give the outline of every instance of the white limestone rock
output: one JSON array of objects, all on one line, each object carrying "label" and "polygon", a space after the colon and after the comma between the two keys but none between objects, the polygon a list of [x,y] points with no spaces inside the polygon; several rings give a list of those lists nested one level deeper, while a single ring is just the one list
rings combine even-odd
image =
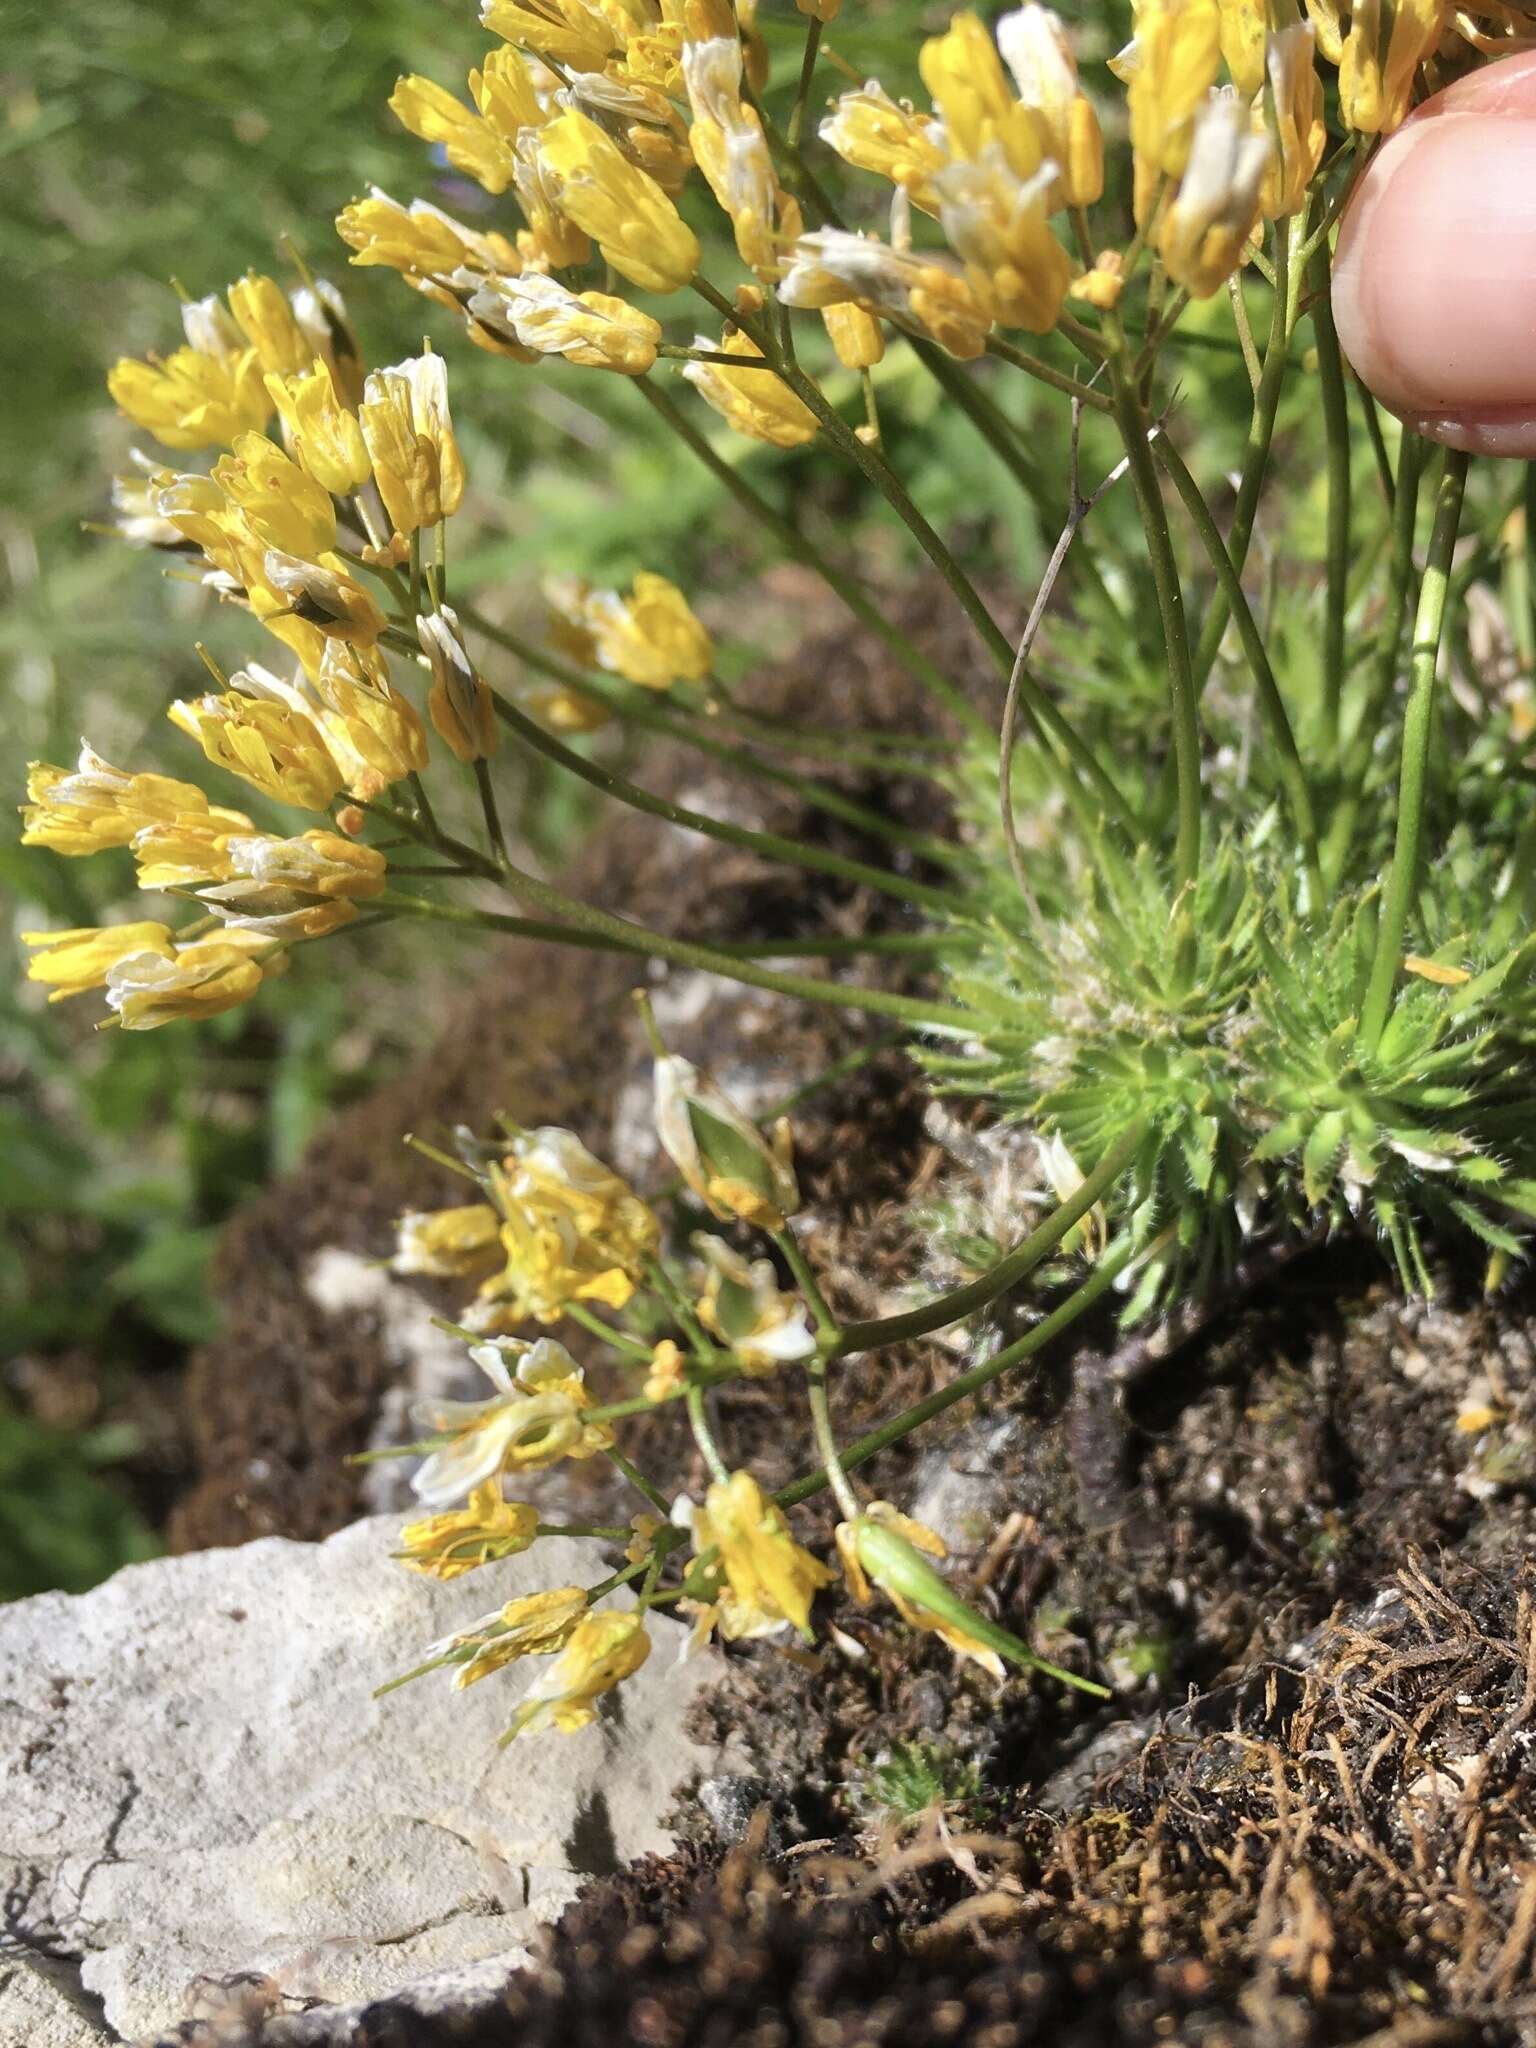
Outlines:
[{"label": "white limestone rock", "polygon": [[19,1931],[47,1947],[82,1953],[81,1980],[123,2036],[151,2034],[182,2016],[193,1977],[265,1970],[291,1995],[364,2002],[418,1979],[495,1959],[504,1978],[537,1922],[555,1917],[582,1880],[670,1842],[659,1822],[687,1778],[722,1762],[681,1732],[689,1699],[719,1668],[710,1656],[678,1664],[679,1624],[654,1617],[652,1657],[589,1730],[495,1745],[526,1682],[514,1668],[457,1694],[439,1673],[375,1702],[372,1689],[417,1661],[424,1646],[519,1593],[593,1577],[592,1547],[550,1538],[527,1554],[441,1588],[389,1561],[397,1519],[378,1516],[314,1546],[275,1539],[131,1567],[84,1596],[45,1595],[0,1609],[0,1881],[22,1905]]}]

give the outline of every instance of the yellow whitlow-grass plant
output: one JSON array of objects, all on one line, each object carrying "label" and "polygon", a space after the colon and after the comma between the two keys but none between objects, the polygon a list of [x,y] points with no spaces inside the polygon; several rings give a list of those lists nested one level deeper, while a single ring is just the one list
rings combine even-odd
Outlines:
[{"label": "yellow whitlow-grass plant", "polygon": [[[505,1487],[562,1459],[609,1458],[647,1506],[628,1527],[576,1526],[600,1559],[592,1581],[515,1600],[426,1655],[464,1684],[529,1655],[543,1661],[511,1730],[578,1727],[647,1654],[646,1612],[672,1605],[704,1636],[811,1635],[816,1594],[836,1574],[1000,1677],[1005,1659],[1094,1691],[955,1598],[933,1533],[855,1487],[864,1461],[1031,1356],[1115,1288],[1128,1321],[1235,1271],[1242,1248],[1359,1224],[1381,1236],[1410,1285],[1428,1285],[1423,1226],[1470,1232],[1502,1272],[1536,1210],[1536,1123],[1519,1076],[1532,1044],[1530,826],[1504,769],[1533,723],[1521,664],[1478,694],[1469,600],[1531,654],[1522,505],[1479,483],[1476,530],[1457,552],[1467,466],[1391,429],[1348,383],[1327,309],[1331,234],[1369,151],[1431,81],[1525,36],[1525,9],[1244,0],[1138,0],[1130,45],[1085,84],[1068,27],[1044,6],[956,17],[921,46],[922,104],[893,97],[860,66],[858,25],[829,0],[799,0],[799,58],[774,82],[749,0],[485,0],[491,46],[462,95],[421,76],[400,80],[393,111],[489,197],[473,223],[374,190],[337,219],[354,265],[384,267],[455,316],[518,392],[548,356],[626,380],[744,514],[816,576],[932,700],[935,717],[913,740],[783,731],[721,696],[711,639],[682,590],[655,572],[597,590],[549,565],[550,638],[531,645],[486,619],[450,569],[447,530],[466,489],[441,355],[367,369],[334,286],[254,276],[182,308],[182,344],[109,374],[121,410],[193,471],[153,455],[114,487],[122,537],[201,559],[206,582],[278,643],[169,716],[209,760],[310,821],[284,838],[182,780],[101,760],[31,768],[24,837],[67,856],[130,845],[144,886],[191,902],[193,921],[27,934],[31,975],[58,997],[103,991],[112,1026],[137,1031],[244,1003],[303,946],[386,919],[432,919],[666,961],[888,1020],[945,1084],[1030,1123],[1055,1208],[967,1285],[900,1314],[849,1324],[832,1313],[793,1227],[800,1200],[788,1125],[763,1131],[654,1034],[657,1129],[683,1190],[654,1209],[564,1130],[510,1128],[446,1161],[473,1182],[460,1206],[401,1219],[396,1269],[464,1282],[463,1334],[492,1388],[482,1403],[430,1403],[403,1562],[445,1580],[530,1547],[550,1526]],[[549,884],[513,859],[497,811],[500,750],[523,750],[655,818],[896,900],[904,930],[712,944],[651,931]],[[901,477],[881,430],[881,364],[905,351],[1060,537],[1016,645]],[[737,460],[731,439],[839,457],[914,542],[997,672],[995,690],[966,689],[907,637],[877,586],[786,518]],[[891,851],[864,861],[687,809],[604,766],[582,737],[613,719],[664,732],[797,792]],[[826,1390],[839,1360],[954,1326],[1035,1275],[1038,1314],[1023,1334],[850,1446],[836,1440]],[[708,1396],[738,1376],[772,1376],[806,1399],[821,1466],[773,1497],[719,1445]],[[1246,368],[1246,435],[1220,523],[1183,450],[1203,454],[1176,400],[1187,341]],[[954,841],[909,828],[797,766],[817,751],[929,773],[957,798]],[[1320,574],[1282,573],[1299,492],[1271,453],[1300,378],[1326,434]],[[624,1455],[626,1421],[680,1401],[712,1478],[702,1504],[679,1503]],[[635,1381],[632,1395],[597,1404],[554,1329],[567,1319],[600,1338]],[[1070,461],[1055,474],[1007,404],[1010,377],[1070,417]],[[831,1563],[797,1542],[787,1511],[827,1487],[842,1513]],[[469,779],[484,829],[444,831],[428,791]],[[1267,484],[1278,479],[1267,593],[1249,572]],[[863,986],[845,966],[863,952],[909,962],[902,986]],[[1436,689],[1444,639],[1468,687]],[[1190,309],[1227,295],[1226,330]]]}]

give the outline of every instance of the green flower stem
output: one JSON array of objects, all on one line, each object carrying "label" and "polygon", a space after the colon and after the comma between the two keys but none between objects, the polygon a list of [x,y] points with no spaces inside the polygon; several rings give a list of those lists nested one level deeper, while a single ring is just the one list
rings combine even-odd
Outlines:
[{"label": "green flower stem", "polygon": [[662,1493],[617,1449],[610,1448],[605,1454],[609,1461],[624,1478],[641,1493],[651,1507],[666,1521],[670,1514],[670,1504]]},{"label": "green flower stem", "polygon": [[632,1529],[578,1522],[563,1524],[541,1522],[537,1526],[536,1534],[540,1537],[558,1537],[587,1538],[610,1542],[627,1543],[633,1534]]},{"label": "green flower stem", "polygon": [[1202,825],[1200,741],[1198,704],[1180,579],[1162,494],[1148,440],[1149,424],[1135,383],[1123,334],[1116,333],[1118,347],[1110,362],[1116,416],[1127,455],[1148,548],[1163,631],[1172,720],[1177,797],[1177,827],[1174,864],[1177,886],[1190,885],[1198,873]]},{"label": "green flower stem", "polygon": [[[473,764],[474,776],[481,805],[488,845],[498,865],[503,866],[508,858],[506,842],[500,819],[492,780],[487,762],[484,758],[476,758]],[[424,817],[423,822],[430,825],[430,821]]]},{"label": "green flower stem", "polygon": [[775,861],[873,889],[908,904],[920,904],[939,913],[964,910],[966,899],[958,894],[828,850],[805,846],[796,840],[720,820],[663,799],[562,743],[502,694],[491,691],[497,717],[531,749],[605,795],[670,824]]},{"label": "green flower stem", "polygon": [[789,150],[798,152],[812,82],[819,53],[823,27],[821,18],[812,14],[808,22],[801,68],[794,101],[787,127],[785,139]]},{"label": "green flower stem", "polygon": [[814,571],[858,620],[880,638],[920,685],[976,736],[991,736],[985,722],[949,679],[893,624],[852,579],[826,561],[819,551],[767,502],[713,447],[666,395],[648,377],[631,380],[642,396],[719,481],[789,555]]},{"label": "green flower stem", "polygon": [[1084,1181],[1081,1187],[1005,1257],[979,1278],[917,1309],[881,1319],[844,1325],[830,1354],[833,1358],[922,1337],[966,1318],[1005,1294],[1035,1269],[1115,1184],[1127,1169],[1149,1133],[1149,1125],[1142,1120],[1125,1132]]},{"label": "green flower stem", "polygon": [[1350,381],[1357,398],[1377,471],[1380,488],[1389,513],[1395,511],[1396,481],[1381,422],[1380,409],[1373,395],[1360,379],[1352,376]]},{"label": "green flower stem", "polygon": [[[1019,1339],[849,1445],[841,1454],[844,1469],[854,1469],[908,1436],[911,1432],[979,1391],[1033,1356],[1088,1312],[1104,1296],[1131,1261],[1134,1249],[1128,1240],[1108,1248],[1084,1283],[1059,1306]],[[793,1507],[825,1489],[830,1482],[826,1469],[818,1469],[780,1491],[775,1497],[781,1507]]]},{"label": "green flower stem", "polygon": [[1293,731],[1262,636],[1213,517],[1195,479],[1164,432],[1153,441],[1154,454],[1175,485],[1206,550],[1237,627],[1275,747],[1275,767],[1288,801],[1300,843],[1314,907],[1321,907],[1323,895],[1316,822],[1307,780]]},{"label": "green flower stem", "polygon": [[652,1347],[641,1340],[615,1328],[579,1301],[570,1301],[565,1304],[564,1313],[603,1342],[635,1362],[649,1365],[652,1355]]},{"label": "green flower stem", "polygon": [[1111,401],[1106,394],[1055,368],[1050,364],[994,334],[987,338],[986,352],[1018,369],[1055,390],[1077,400],[1092,410],[1104,413],[1111,412]]},{"label": "green flower stem", "polygon": [[604,702],[635,723],[648,723],[640,714],[647,711],[654,720],[664,713],[672,722],[665,729],[692,740],[691,725],[702,716],[739,735],[787,753],[894,772],[897,768],[920,774],[941,749],[907,735],[841,732],[798,726],[780,726],[772,718],[746,710],[727,699],[698,702],[669,691],[664,706],[639,703],[648,693],[578,668],[496,622],[466,602],[459,607],[460,619],[531,668],[576,691]]},{"label": "green flower stem", "polygon": [[[954,951],[971,952],[981,941],[965,931],[872,934],[866,937],[794,938],[715,942],[713,949],[723,962],[803,958],[843,959],[864,956],[925,958]],[[388,892],[373,900],[389,911],[505,933],[511,936],[645,958],[653,955],[651,944],[585,934],[571,925],[440,903]],[[718,971],[731,971],[725,964]]]},{"label": "green flower stem", "polygon": [[[1251,541],[1276,422],[1299,300],[1300,266],[1292,262],[1292,243],[1300,243],[1302,215],[1289,223],[1289,233],[1277,232],[1275,240],[1275,286],[1260,384],[1255,398],[1226,548],[1238,576],[1242,574]],[[1194,656],[1193,669],[1197,692],[1202,690],[1213,668],[1228,619],[1228,607],[1220,592],[1208,611]]]},{"label": "green flower stem", "polygon": [[807,1399],[816,1449],[822,1461],[822,1469],[844,1518],[851,1520],[859,1516],[861,1505],[848,1477],[845,1465],[838,1448],[827,1392],[827,1359],[818,1352],[806,1361]]},{"label": "green flower stem", "polygon": [[860,1513],[860,1504],[848,1479],[837,1444],[827,1389],[828,1357],[834,1352],[841,1332],[811,1266],[791,1229],[772,1234],[810,1308],[820,1333],[819,1349],[806,1361],[808,1404],[816,1447],[829,1485],[845,1518],[852,1519]]},{"label": "green flower stem", "polygon": [[1468,464],[1466,453],[1449,451],[1437,496],[1434,524],[1420,590],[1413,637],[1411,677],[1403,728],[1396,838],[1384,896],[1371,975],[1360,1023],[1360,1040],[1365,1053],[1375,1053],[1390,1015],[1410,911],[1419,881],[1423,818],[1434,717],[1438,657],[1444,624],[1452,558],[1459,526]]},{"label": "green flower stem", "polygon": [[739,311],[704,278],[694,278],[693,287],[725,320],[740,328],[761,351],[766,363],[814,415],[832,445],[865,476],[896,514],[940,576],[1004,673],[1011,667],[1013,650],[944,540],[928,522],[881,454],[865,445],[826,398],[819,384],[795,364],[785,359],[767,326]]},{"label": "green flower stem", "polygon": [[571,689],[635,727],[668,736],[752,778],[792,790],[807,806],[837,817],[861,831],[927,859],[956,867],[973,867],[975,857],[969,851],[928,832],[902,827],[883,813],[811,777],[763,759],[760,755],[700,730],[701,717],[675,711],[668,705],[639,701],[646,693],[636,690],[621,691],[604,680],[569,684]]},{"label": "green flower stem", "polygon": [[1321,245],[1310,266],[1313,297],[1311,317],[1316,345],[1327,448],[1326,580],[1323,656],[1323,708],[1328,736],[1337,743],[1346,659],[1347,588],[1350,559],[1352,472],[1348,395],[1342,356],[1331,310],[1331,268],[1326,245]]},{"label": "green flower stem", "polygon": [[690,1426],[696,1442],[714,1481],[722,1484],[729,1483],[730,1473],[714,1436],[707,1412],[704,1389],[696,1384],[690,1384],[686,1391],[686,1404]]},{"label": "green flower stem", "polygon": [[1346,736],[1343,796],[1335,811],[1324,846],[1324,870],[1332,877],[1341,876],[1350,850],[1374,756],[1379,729],[1387,711],[1397,677],[1403,624],[1407,611],[1421,485],[1428,449],[1423,439],[1405,429],[1402,438],[1395,484],[1391,545],[1385,601],[1376,653],[1351,731]]}]

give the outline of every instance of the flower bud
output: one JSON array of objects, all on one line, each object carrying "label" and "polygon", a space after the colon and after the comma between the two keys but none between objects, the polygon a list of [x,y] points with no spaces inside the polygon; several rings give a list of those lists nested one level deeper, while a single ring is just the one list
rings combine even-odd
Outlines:
[{"label": "flower bud", "polygon": [[765,1230],[780,1231],[801,1202],[792,1162],[792,1140],[787,1118],[776,1123],[771,1144],[750,1120],[688,1061],[672,1054],[657,1058],[654,1073],[656,1127],[661,1143],[691,1189],[717,1219],[739,1218]]}]

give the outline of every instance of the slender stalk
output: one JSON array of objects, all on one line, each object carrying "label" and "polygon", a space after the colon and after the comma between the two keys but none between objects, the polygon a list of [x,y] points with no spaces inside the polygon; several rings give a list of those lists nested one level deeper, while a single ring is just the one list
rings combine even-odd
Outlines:
[{"label": "slender stalk", "polygon": [[579,1301],[568,1301],[563,1312],[608,1345],[637,1363],[650,1364],[652,1353],[651,1346],[608,1323]]},{"label": "slender stalk", "polygon": [[1462,510],[1468,462],[1465,452],[1449,451],[1438,492],[1434,524],[1420,590],[1414,629],[1411,678],[1403,731],[1396,838],[1384,896],[1371,975],[1360,1023],[1360,1042],[1365,1053],[1376,1052],[1391,1010],[1409,915],[1419,880],[1423,818],[1434,715],[1438,660],[1452,560]]},{"label": "slender stalk", "polygon": [[729,1482],[730,1472],[716,1442],[707,1412],[704,1389],[696,1384],[689,1384],[686,1393],[686,1406],[692,1433],[713,1479],[722,1485]]},{"label": "slender stalk", "polygon": [[1123,1134],[1081,1186],[1011,1252],[974,1281],[915,1310],[884,1318],[844,1325],[831,1355],[835,1357],[919,1338],[961,1320],[992,1303],[1026,1277],[1115,1184],[1128,1167],[1148,1134],[1149,1124],[1140,1121]]},{"label": "slender stalk", "polygon": [[[665,1521],[670,1515],[671,1505],[664,1494],[649,1481],[625,1456],[615,1449],[610,1448],[605,1454],[610,1462],[630,1484],[634,1486]],[[592,1589],[594,1595],[598,1589]]]},{"label": "slender stalk", "polygon": [[1312,278],[1317,294],[1310,309],[1317,351],[1327,449],[1326,586],[1323,655],[1323,708],[1327,735],[1335,744],[1338,736],[1346,658],[1347,583],[1349,574],[1352,477],[1348,397],[1343,360],[1332,315],[1330,298],[1331,268],[1325,244],[1313,257]]},{"label": "slender stalk", "polygon": [[[781,959],[847,959],[861,956],[922,958],[955,950],[968,951],[979,942],[966,932],[875,933],[862,937],[785,938],[710,942],[723,963]],[[649,944],[584,932],[570,924],[526,918],[469,906],[445,904],[388,892],[375,899],[386,910],[542,942],[573,945],[596,951],[625,954],[638,958],[653,957]]]},{"label": "slender stalk", "polygon": [[1395,509],[1396,481],[1381,422],[1380,409],[1372,393],[1356,376],[1351,380],[1363,419],[1377,472],[1379,485],[1389,513]]},{"label": "slender stalk", "polygon": [[888,870],[784,837],[714,818],[659,797],[566,746],[502,694],[491,691],[497,717],[536,752],[594,788],[636,810],[698,834],[778,862],[868,887],[907,903],[919,904],[941,912],[964,909],[965,899],[948,890],[893,874]]},{"label": "slender stalk", "polygon": [[473,764],[475,780],[483,814],[488,845],[498,865],[504,865],[508,857],[506,844],[488,764],[483,758],[477,758]]},{"label": "slender stalk", "polygon": [[1053,389],[1077,400],[1095,410],[1108,413],[1112,404],[1106,395],[995,334],[987,339],[986,352],[1020,370]]},{"label": "slender stalk", "polygon": [[[669,692],[667,713],[681,738],[688,721],[704,717],[739,735],[789,754],[890,771],[924,772],[932,759],[944,751],[942,745],[905,734],[840,732],[834,729],[784,725],[768,715],[742,708],[726,697],[699,705],[677,692]],[[463,621],[537,671],[571,689],[608,701],[621,715],[643,724],[639,709],[648,709],[654,718],[662,707],[636,707],[635,699],[644,694],[635,685],[619,696],[613,679],[581,670],[495,621],[466,602],[457,608]],[[670,709],[674,700],[687,708],[678,712]]]},{"label": "slender stalk", "polygon": [[[1131,1261],[1134,1247],[1127,1241],[1108,1247],[1085,1282],[1059,1306],[1022,1337],[846,1447],[840,1455],[844,1470],[853,1470],[1032,1357],[1084,1315],[1106,1294]],[[824,1490],[830,1482],[825,1468],[816,1470],[781,1490],[774,1498],[785,1508],[796,1505]]]},{"label": "slender stalk", "polygon": [[785,139],[790,150],[798,152],[802,129],[820,46],[823,24],[819,16],[813,15],[809,19],[800,73],[794,102],[787,127]]},{"label": "slender stalk", "polygon": [[1176,883],[1182,889],[1198,874],[1202,823],[1198,697],[1192,665],[1181,583],[1159,482],[1148,442],[1149,425],[1134,382],[1122,335],[1111,369],[1116,414],[1130,466],[1148,549],[1163,631],[1172,718],[1177,795],[1177,829],[1174,862]]},{"label": "slender stalk", "polygon": [[[1236,572],[1242,574],[1251,540],[1282,392],[1295,309],[1293,296],[1298,282],[1291,259],[1291,241],[1300,239],[1300,216],[1290,223],[1290,232],[1276,231],[1275,288],[1259,389],[1256,394],[1226,546]],[[1203,688],[1215,661],[1228,619],[1227,603],[1219,593],[1206,616],[1194,657],[1193,667],[1197,692]]]},{"label": "slender stalk", "polygon": [[649,377],[631,380],[642,396],[721,483],[790,556],[814,570],[854,616],[885,643],[919,683],[976,737],[991,738],[986,722],[949,679],[907,639],[852,579],[834,567],[726,461]]},{"label": "slender stalk", "polygon": [[1291,723],[1260,631],[1214,519],[1196,481],[1164,432],[1153,441],[1154,454],[1174,483],[1200,537],[1235,620],[1275,748],[1275,766],[1295,824],[1315,908],[1321,906],[1323,895],[1316,822],[1310,791]]}]

